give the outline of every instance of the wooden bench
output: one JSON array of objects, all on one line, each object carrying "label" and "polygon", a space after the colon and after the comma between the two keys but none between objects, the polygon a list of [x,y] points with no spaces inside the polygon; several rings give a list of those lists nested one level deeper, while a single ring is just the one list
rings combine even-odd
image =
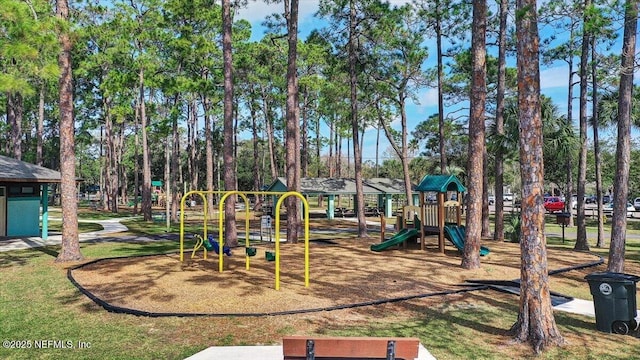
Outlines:
[{"label": "wooden bench", "polygon": [[327,358],[332,359],[382,359],[413,360],[418,358],[419,339],[415,338],[358,337],[319,337],[289,336],[283,338],[283,350],[284,360],[296,360],[315,359],[319,360]]}]

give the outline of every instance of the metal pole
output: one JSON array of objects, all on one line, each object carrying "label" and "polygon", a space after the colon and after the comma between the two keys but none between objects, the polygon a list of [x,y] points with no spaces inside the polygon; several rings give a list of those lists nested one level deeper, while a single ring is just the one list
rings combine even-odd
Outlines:
[{"label": "metal pole", "polygon": [[315,345],[314,340],[310,339],[309,338],[306,342],[306,360],[315,360]]}]

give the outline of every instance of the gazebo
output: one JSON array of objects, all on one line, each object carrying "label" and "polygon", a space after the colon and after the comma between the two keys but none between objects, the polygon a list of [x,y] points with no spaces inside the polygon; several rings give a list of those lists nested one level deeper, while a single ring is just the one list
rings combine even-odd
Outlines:
[{"label": "gazebo", "polygon": [[[57,171],[0,155],[0,237],[35,236],[41,236],[43,240],[48,238],[48,183],[61,183],[61,174]],[[42,227],[40,227],[40,216],[42,216]]]},{"label": "gazebo", "polygon": [[[421,237],[421,249],[425,250],[425,234],[437,232],[438,236],[438,245],[440,253],[444,253],[445,244],[444,243],[445,236],[444,231],[445,223],[449,222],[461,225],[461,219],[463,200],[466,187],[453,175],[426,175],[415,189],[420,193],[420,218],[422,222],[420,229]],[[425,193],[432,192],[436,193],[436,204],[427,204]],[[447,194],[455,195],[455,200],[447,201]]]},{"label": "gazebo", "polygon": [[[300,192],[305,195],[321,195],[327,198],[327,218],[333,219],[336,211],[335,200],[336,195],[353,196],[356,194],[356,184],[354,179],[350,178],[302,178]],[[377,196],[377,208],[382,210],[382,214],[388,218],[392,217],[392,195],[405,193],[404,181],[398,179],[376,178],[363,179],[363,191],[365,195],[372,195]],[[266,191],[273,192],[282,192],[289,191],[285,178],[279,177],[268,187]]]}]

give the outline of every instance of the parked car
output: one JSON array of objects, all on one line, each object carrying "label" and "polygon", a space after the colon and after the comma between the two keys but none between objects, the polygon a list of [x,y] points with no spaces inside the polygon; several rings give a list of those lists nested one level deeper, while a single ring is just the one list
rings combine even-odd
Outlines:
[{"label": "parked car", "polygon": [[[604,213],[607,215],[612,216],[613,214],[613,207],[614,203],[612,202],[608,202],[610,203],[605,204],[603,208]],[[626,209],[627,213],[626,217],[634,217],[635,208],[633,204],[629,202],[627,202]]]},{"label": "parked car", "polygon": [[546,211],[551,212],[563,211],[564,209],[565,204],[560,197],[552,196],[548,197],[544,197],[544,206]]},{"label": "parked car", "polygon": [[495,202],[495,196],[493,195],[489,195],[488,197],[488,201],[489,205],[493,205]]},{"label": "parked car", "polygon": [[640,211],[640,197],[638,197],[634,199],[633,205],[636,211]]},{"label": "parked car", "polygon": [[597,197],[594,195],[590,195],[585,198],[585,203],[588,204],[596,204],[597,202]]},{"label": "parked car", "polygon": [[571,198],[571,209],[577,209],[577,205],[578,203],[577,199],[577,195],[573,195]]},{"label": "parked car", "polygon": [[513,194],[509,193],[505,193],[504,195],[503,193],[503,200],[506,201],[513,201],[514,198]]}]

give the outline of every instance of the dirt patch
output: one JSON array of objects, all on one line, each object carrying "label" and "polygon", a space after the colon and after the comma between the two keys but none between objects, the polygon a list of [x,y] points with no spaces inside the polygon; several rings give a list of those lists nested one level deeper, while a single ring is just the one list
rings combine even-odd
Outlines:
[{"label": "dirt patch", "polygon": [[[280,290],[275,290],[275,262],[266,260],[264,251],[273,251],[273,244],[257,245],[257,255],[249,258],[248,270],[243,248],[235,248],[233,256],[224,258],[225,269],[222,273],[218,271],[218,256],[210,256],[205,260],[201,251],[192,260],[190,250],[185,253],[185,262],[180,262],[178,254],[103,260],[72,271],[73,277],[84,288],[111,305],[143,311],[161,313],[226,313],[233,314],[256,313],[272,313],[332,307],[395,298],[416,296],[459,289],[461,284],[468,279],[511,280],[520,278],[519,244],[486,242],[492,253],[482,259],[482,269],[466,270],[460,268],[461,256],[451,247],[443,255],[437,251],[435,238],[428,240],[429,248],[422,252],[417,243],[404,248],[373,253],[368,247],[376,240],[332,239],[332,241],[310,242],[309,263],[310,285],[305,288],[304,244],[282,244],[280,263]],[[556,249],[548,249],[549,270],[564,268],[595,261],[597,257],[591,254]]]}]

